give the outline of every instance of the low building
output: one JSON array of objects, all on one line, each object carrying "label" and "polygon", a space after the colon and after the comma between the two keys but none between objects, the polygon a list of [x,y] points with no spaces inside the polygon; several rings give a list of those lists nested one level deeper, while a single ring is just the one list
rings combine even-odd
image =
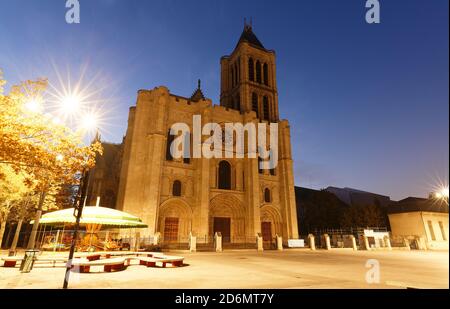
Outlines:
[{"label": "low building", "polygon": [[426,199],[422,198],[409,197],[407,198],[390,204],[388,208],[388,214],[393,238],[399,238],[408,239],[411,244],[419,249],[448,249],[448,225],[449,223],[448,204],[447,200],[431,198]]},{"label": "low building", "polygon": [[383,207],[387,207],[391,202],[390,197],[370,192],[355,189],[346,187],[342,188],[334,187],[329,186],[325,190],[337,196],[340,200],[348,205],[361,205],[359,206],[375,205]]},{"label": "low building", "polygon": [[341,228],[341,218],[344,212],[349,206],[338,198],[333,194],[324,190],[318,190],[295,186],[295,197],[296,201],[298,225],[299,229],[299,234],[305,236],[318,230],[336,229]]}]

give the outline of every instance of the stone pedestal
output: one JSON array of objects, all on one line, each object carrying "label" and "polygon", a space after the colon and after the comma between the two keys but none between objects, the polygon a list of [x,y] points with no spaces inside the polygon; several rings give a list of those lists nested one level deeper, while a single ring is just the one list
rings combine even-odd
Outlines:
[{"label": "stone pedestal", "polygon": [[277,235],[276,234],[277,250],[282,251],[283,249],[282,237]]},{"label": "stone pedestal", "polygon": [[325,249],[327,250],[331,250],[331,247],[330,238],[328,234],[324,234],[325,244]]},{"label": "stone pedestal", "polygon": [[404,238],[403,241],[404,245],[408,251],[409,249],[410,251],[410,247],[409,242],[407,238]]},{"label": "stone pedestal", "polygon": [[371,250],[368,238],[367,236],[363,236],[364,244],[364,246],[365,250],[369,251]]},{"label": "stone pedestal", "polygon": [[222,252],[222,238],[221,234],[216,232],[214,238],[215,236],[215,251],[218,252]]},{"label": "stone pedestal", "polygon": [[314,251],[315,249],[316,251],[315,240],[314,236],[313,234],[309,234],[308,236],[308,240],[310,248],[310,249]]},{"label": "stone pedestal", "polygon": [[356,244],[356,240],[354,236],[352,234],[350,237],[352,245],[352,249],[355,251],[359,250],[358,249]]},{"label": "stone pedestal", "polygon": [[189,247],[190,252],[196,252],[196,245],[197,239],[196,241],[196,236],[194,236],[191,234],[190,233],[189,243],[190,249]]},{"label": "stone pedestal", "polygon": [[392,250],[392,248],[390,240],[388,236],[385,236],[384,238],[384,242],[386,247],[388,250]]},{"label": "stone pedestal", "polygon": [[261,234],[257,234],[256,238],[257,242],[257,249],[258,251],[262,251],[264,250],[263,245],[263,239]]}]

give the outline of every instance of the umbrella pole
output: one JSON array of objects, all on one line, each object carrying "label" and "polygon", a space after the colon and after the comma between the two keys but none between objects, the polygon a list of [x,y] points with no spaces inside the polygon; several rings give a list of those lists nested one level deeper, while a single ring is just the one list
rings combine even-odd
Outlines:
[{"label": "umbrella pole", "polygon": [[65,222],[63,225],[62,233],[60,239],[61,244],[63,244],[65,229]]},{"label": "umbrella pole", "polygon": [[53,252],[56,252],[58,244],[58,242],[60,234],[60,230],[58,229],[56,234],[55,241],[54,245]]},{"label": "umbrella pole", "polygon": [[82,202],[86,195],[88,179],[89,177],[89,172],[86,168],[82,173],[82,177],[81,179],[82,183],[80,183],[81,194],[79,196],[78,204],[75,203],[77,202],[75,199],[74,211],[74,215],[76,219],[75,224],[75,229],[73,233],[71,245],[66,270],[63,286],[63,289],[67,289],[69,280],[70,273],[72,266],[72,261],[74,254],[76,242],[78,234],[78,230],[80,225],[81,215],[82,217],[83,206],[84,206]]}]

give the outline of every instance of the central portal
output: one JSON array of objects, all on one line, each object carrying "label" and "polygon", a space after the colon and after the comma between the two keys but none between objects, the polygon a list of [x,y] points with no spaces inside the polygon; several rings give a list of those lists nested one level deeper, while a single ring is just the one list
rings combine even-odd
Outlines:
[{"label": "central portal", "polygon": [[176,242],[178,239],[178,234],[179,218],[177,217],[167,217],[165,218],[164,231],[164,241],[167,242]]},{"label": "central portal", "polygon": [[222,239],[223,243],[229,243],[230,241],[230,234],[231,218],[227,217],[214,217],[213,232],[214,235],[216,232],[220,232],[222,236]]}]

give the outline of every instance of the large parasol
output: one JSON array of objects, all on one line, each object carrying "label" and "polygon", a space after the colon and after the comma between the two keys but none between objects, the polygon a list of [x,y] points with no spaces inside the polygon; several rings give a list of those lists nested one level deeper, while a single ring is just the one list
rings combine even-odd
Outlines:
[{"label": "large parasol", "polygon": [[[97,206],[85,206],[83,209],[80,225],[89,226],[100,226],[104,228],[145,228],[148,226],[143,223],[141,219],[125,212],[109,208]],[[74,209],[72,208],[49,212],[42,216],[39,222],[40,224],[54,226],[68,225],[75,224]],[[34,220],[29,223],[33,224]]]},{"label": "large parasol", "polygon": [[[80,222],[80,226],[84,226],[86,230],[86,234],[81,240],[78,245],[77,250],[84,251],[89,251],[97,249],[114,249],[119,247],[114,241],[110,241],[108,231],[104,241],[100,241],[97,234],[102,228],[146,228],[147,226],[137,217],[122,211],[104,207],[96,206],[85,206],[83,209],[82,216]],[[42,216],[39,223],[46,226],[51,226],[57,228],[62,226],[73,225],[76,223],[76,219],[74,215],[74,208],[67,209],[50,212]],[[31,224],[35,223],[31,220]]]}]

